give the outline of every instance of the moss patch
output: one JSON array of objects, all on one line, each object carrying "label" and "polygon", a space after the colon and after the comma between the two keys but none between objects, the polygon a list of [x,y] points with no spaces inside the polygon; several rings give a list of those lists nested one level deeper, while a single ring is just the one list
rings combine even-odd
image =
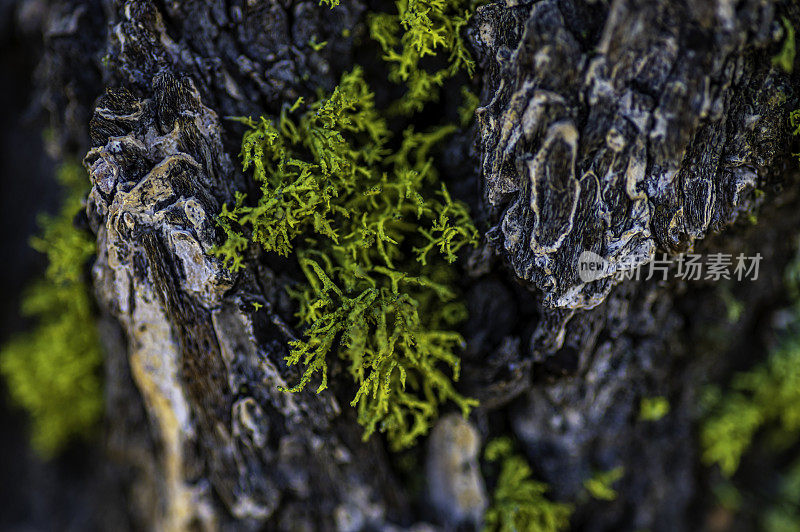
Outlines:
[{"label": "moss patch", "polygon": [[42,234],[32,239],[32,247],[47,255],[49,264],[44,278],[29,289],[23,298],[22,314],[35,318],[37,324],[34,329],[11,340],[0,352],[0,371],[6,379],[11,398],[29,412],[32,422],[32,444],[44,456],[51,456],[73,438],[85,435],[93,429],[102,415],[103,407],[102,388],[99,371],[102,360],[89,290],[85,280],[85,266],[95,252],[95,242],[87,233],[75,227],[72,221],[81,208],[89,183],[86,173],[76,162],[60,166],[57,176],[66,193],[60,212],[55,216],[41,216]]},{"label": "moss patch", "polygon": [[464,204],[453,200],[438,179],[430,152],[434,145],[456,129],[449,125],[422,133],[406,128],[395,152],[389,148],[391,134],[359,67],[345,75],[331,96],[313,103],[294,119],[303,104],[299,102],[276,120],[242,120],[250,128],[244,136],[242,158],[245,169],[252,169],[262,193],[253,206],[240,194],[234,207],[225,207],[218,220],[228,239],[216,251],[233,270],[242,267],[243,254],[252,239],[267,251],[287,255],[294,252],[307,283],[289,291],[299,304],[298,320],[305,331],[304,339],[292,342],[288,363],[304,365],[303,379],[290,391],[299,391],[319,375],[318,393],[327,388],[328,356],[335,353],[343,360],[357,389],[351,404],[357,408],[365,439],[376,431],[385,432],[394,450],[408,447],[429,428],[442,402],[454,401],[466,415],[475,402],[458,394],[451,381],[458,379],[461,336],[450,328],[467,317],[464,305],[457,301],[452,274],[435,255],[453,263],[460,248],[477,243],[477,233]]},{"label": "moss patch", "polygon": [[514,453],[511,439],[503,437],[492,441],[486,446],[485,457],[488,462],[498,463],[501,468],[494,491],[491,504],[486,513],[483,532],[505,532],[528,531],[555,532],[568,529],[572,509],[571,505],[551,501],[545,497],[548,488],[547,484],[533,479],[531,469],[524,457]]}]

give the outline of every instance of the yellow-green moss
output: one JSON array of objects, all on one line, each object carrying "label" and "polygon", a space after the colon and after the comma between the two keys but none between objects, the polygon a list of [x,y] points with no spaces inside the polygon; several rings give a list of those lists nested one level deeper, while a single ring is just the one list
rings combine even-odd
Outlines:
[{"label": "yellow-green moss", "polygon": [[670,405],[668,399],[662,396],[656,396],[654,397],[646,397],[641,399],[640,408],[639,419],[643,421],[656,421],[661,419],[669,413],[670,409]]},{"label": "yellow-green moss", "polygon": [[547,484],[533,479],[531,469],[524,457],[514,453],[511,440],[504,437],[492,441],[486,446],[485,457],[488,462],[498,463],[501,468],[493,494],[491,503],[485,515],[484,532],[517,532],[521,531],[556,532],[567,529],[572,511],[571,505],[551,501],[545,497],[548,488]]},{"label": "yellow-green moss", "polygon": [[[395,4],[396,12],[369,14],[368,23],[371,36],[381,47],[384,59],[389,65],[388,80],[405,85],[406,93],[394,106],[393,111],[405,114],[410,114],[421,110],[425,104],[438,99],[440,89],[446,80],[463,71],[471,77],[474,72],[474,64],[461,35],[461,30],[467,25],[475,4],[470,0],[397,0]],[[423,59],[438,56],[447,60],[439,61],[439,67],[425,68],[421,65]]]},{"label": "yellow-green moss", "polygon": [[796,54],[796,49],[795,30],[791,23],[786,17],[782,17],[782,21],[785,33],[783,45],[779,53],[772,58],[772,63],[783,70],[787,73],[791,73],[793,71],[793,67]]},{"label": "yellow-green moss", "polygon": [[[462,0],[403,0],[396,2],[396,13],[377,13],[368,16],[369,31],[383,51],[390,81],[405,84],[407,93],[387,109],[376,109],[373,93],[359,66],[344,75],[334,93],[307,106],[301,99],[275,119],[240,119],[247,126],[241,155],[245,171],[251,169],[261,192],[254,203],[238,193],[234,206],[224,206],[218,221],[227,238],[215,251],[233,270],[243,267],[243,255],[253,241],[269,252],[296,257],[305,282],[287,290],[299,305],[298,322],[304,337],[291,343],[287,363],[305,368],[301,380],[288,391],[300,391],[315,380],[317,393],[327,389],[330,355],[338,355],[356,389],[350,405],[355,407],[366,438],[377,431],[385,433],[393,450],[407,448],[428,431],[442,403],[452,400],[466,416],[476,402],[459,394],[452,383],[458,379],[460,366],[458,354],[465,340],[452,328],[466,318],[466,307],[458,300],[454,273],[449,266],[463,247],[477,244],[478,233],[463,202],[454,201],[438,177],[431,150],[458,127],[446,124],[421,132],[410,126],[389,131],[388,117],[413,114],[438,96],[438,87],[461,70],[471,73],[474,67],[460,34],[470,15],[469,2]],[[470,121],[477,99],[465,93],[466,104],[459,112],[462,123]],[[421,61],[438,55],[433,72],[421,66]],[[321,0],[333,9],[339,0]]]},{"label": "yellow-green moss", "polygon": [[451,381],[458,379],[461,336],[450,329],[467,315],[464,306],[456,300],[453,275],[434,254],[452,263],[461,247],[477,243],[477,233],[464,204],[452,200],[445,186],[438,181],[430,150],[455,128],[446,126],[422,133],[406,128],[395,152],[389,149],[391,134],[358,67],[344,76],[331,96],[313,103],[296,119],[301,101],[275,120],[242,120],[250,128],[244,136],[242,157],[245,169],[251,169],[262,191],[256,205],[248,205],[242,194],[233,208],[224,207],[219,220],[228,240],[216,251],[233,270],[242,267],[242,254],[252,239],[270,253],[295,254],[306,283],[289,291],[299,304],[298,320],[305,337],[292,343],[287,363],[305,367],[302,379],[291,391],[299,391],[318,376],[318,393],[327,387],[329,355],[336,353],[342,359],[357,390],[352,400],[367,439],[375,430],[386,433],[394,450],[408,447],[427,430],[438,413],[438,405],[450,399],[466,414],[475,402],[458,394]]},{"label": "yellow-green moss", "polygon": [[725,391],[711,385],[705,392],[708,415],[701,428],[700,434],[704,461],[709,464],[717,464],[725,475],[731,476],[738,468],[741,459],[757,433],[761,431],[771,432],[775,441],[798,441],[800,434],[800,255],[786,271],[787,287],[797,303],[793,311],[797,317],[794,324],[777,349],[770,353],[766,360],[747,371],[736,374]]},{"label": "yellow-green moss", "polygon": [[32,247],[47,255],[49,264],[44,278],[28,289],[22,303],[22,313],[37,320],[32,330],[13,339],[0,350],[0,370],[5,378],[11,398],[29,412],[32,423],[32,444],[45,456],[52,455],[74,437],[84,436],[94,428],[102,413],[103,406],[100,376],[101,354],[92,309],[92,300],[84,278],[86,263],[95,252],[94,239],[74,226],[73,219],[80,209],[89,184],[87,175],[81,166],[73,163],[61,165],[57,176],[66,193],[60,212],[55,216],[41,216],[42,234],[32,239]]},{"label": "yellow-green moss", "polygon": [[590,496],[598,500],[611,501],[615,500],[618,494],[612,486],[624,476],[624,468],[620,466],[607,471],[598,471],[593,474],[591,478],[587,479],[583,482],[584,487]]}]

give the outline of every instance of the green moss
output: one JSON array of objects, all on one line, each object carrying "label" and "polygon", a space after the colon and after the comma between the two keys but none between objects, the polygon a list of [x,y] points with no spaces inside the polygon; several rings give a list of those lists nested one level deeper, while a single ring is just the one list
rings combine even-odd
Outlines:
[{"label": "green moss", "polygon": [[[726,310],[727,321],[731,324],[737,323],[741,318],[745,309],[744,303],[737,299],[725,285],[719,290],[719,294],[722,300]],[[752,212],[750,216],[756,216]],[[752,219],[751,223],[755,223]]]},{"label": "green moss", "polygon": [[764,513],[761,518],[762,529],[766,532],[795,532],[800,529],[800,508],[797,503],[800,499],[800,460],[796,460],[789,467],[787,472],[782,476],[776,493],[771,499],[769,507]]},{"label": "green moss", "polygon": [[792,135],[796,136],[800,135],[800,109],[797,109],[790,112],[789,119],[791,130]]},{"label": "green moss", "polygon": [[726,476],[735,473],[742,456],[749,447],[756,433],[762,429],[771,431],[774,437],[781,440],[796,439],[800,428],[800,335],[787,339],[765,362],[750,370],[736,375],[728,391],[719,394],[711,414],[702,428],[701,441],[704,450],[703,458],[707,463],[718,464]]},{"label": "green moss", "polygon": [[640,407],[639,419],[643,421],[656,421],[661,419],[669,413],[670,409],[670,405],[668,399],[662,396],[653,397],[641,398]]},{"label": "green moss", "polygon": [[719,465],[724,474],[730,476],[736,471],[743,455],[750,446],[756,434],[762,431],[770,432],[772,442],[782,442],[783,446],[800,439],[800,255],[790,264],[785,273],[787,289],[796,303],[793,311],[795,316],[794,323],[779,345],[766,360],[747,371],[735,375],[725,392],[713,386],[706,390],[708,415],[701,429],[701,442],[703,449],[703,458],[706,463]]},{"label": "green moss", "polygon": [[451,383],[458,378],[461,336],[450,329],[465,317],[465,306],[456,300],[452,273],[435,256],[452,263],[461,247],[477,243],[477,233],[464,204],[453,200],[437,178],[430,150],[455,128],[444,126],[422,134],[406,128],[395,152],[390,149],[391,134],[358,67],[344,76],[332,95],[312,104],[297,119],[284,112],[277,121],[243,119],[250,129],[244,136],[242,154],[245,169],[251,169],[262,191],[256,205],[248,205],[241,194],[233,208],[224,208],[218,220],[228,239],[216,252],[231,268],[238,269],[251,239],[267,251],[286,255],[295,253],[306,283],[289,291],[299,304],[298,318],[305,337],[292,343],[287,362],[305,367],[301,381],[290,391],[300,391],[318,377],[317,393],[327,388],[329,356],[335,353],[343,362],[357,389],[352,401],[367,438],[376,431],[386,432],[393,449],[407,448],[428,429],[442,402],[454,401],[466,415],[475,402],[458,394]]},{"label": "green moss", "polygon": [[785,39],[781,51],[772,58],[772,63],[783,70],[787,73],[792,73],[796,52],[795,31],[790,21],[785,17],[781,17],[785,32]]},{"label": "green moss", "polygon": [[[732,477],[739,468],[740,462],[757,440],[761,458],[770,454],[778,457],[781,462],[795,452],[800,441],[800,249],[797,254],[785,271],[785,285],[794,306],[789,309],[792,318],[776,348],[767,354],[767,358],[746,371],[736,374],[724,388],[714,385],[707,386],[703,391],[700,408],[705,418],[700,427],[700,439],[703,461],[719,467],[725,479],[715,484],[713,489],[720,506],[731,512],[745,512],[751,509],[760,522],[758,528],[769,531],[800,531],[800,512],[797,507],[797,501],[800,497],[800,461],[796,457],[787,469],[774,470],[763,478],[780,478],[777,486],[760,485],[755,489],[749,484],[752,479]],[[793,136],[800,135],[800,110],[793,110],[788,117]],[[794,59],[794,31],[784,19],[787,30],[787,43],[791,40],[791,65]],[[771,490],[768,506],[763,504],[765,490]],[[747,504],[750,500],[757,501],[757,508]],[[756,199],[764,195],[763,191],[756,190]],[[738,318],[740,313],[737,309],[733,317]]]},{"label": "green moss", "polygon": [[[719,465],[724,474],[730,476],[737,470],[740,461],[758,431],[765,430],[772,432],[774,438],[779,440],[796,439],[800,428],[800,357],[800,326],[796,325],[794,329],[764,362],[747,371],[736,374],[725,393],[712,386],[705,392],[709,398],[709,414],[701,429],[701,442],[703,449],[703,458],[706,463]],[[786,279],[789,290],[798,301],[798,281],[800,277],[800,260],[796,260],[787,270]],[[800,315],[800,306],[794,312]]]},{"label": "green moss", "polygon": [[[440,89],[444,82],[464,70],[470,77],[474,72],[474,63],[460,34],[468,22],[475,5],[469,0],[399,0],[395,2],[396,13],[376,13],[369,15],[368,24],[372,38],[378,42],[389,65],[388,80],[405,85],[406,93],[396,104],[392,111],[403,114],[410,114],[421,110],[425,103],[438,100]],[[423,68],[424,59],[437,56],[448,58],[437,68]]]},{"label": "green moss", "polygon": [[0,352],[0,370],[6,379],[11,398],[29,412],[32,422],[32,442],[37,450],[47,456],[53,454],[72,438],[85,435],[95,426],[102,414],[103,404],[99,368],[102,360],[95,326],[89,289],[84,280],[86,263],[95,252],[94,239],[73,225],[73,218],[81,208],[89,183],[86,174],[80,164],[62,164],[57,177],[66,190],[66,195],[59,213],[55,216],[41,216],[42,234],[32,240],[32,247],[47,255],[49,263],[44,279],[30,288],[23,298],[22,313],[36,319],[37,325],[33,330],[10,341]]},{"label": "green moss", "polygon": [[[708,386],[704,391],[702,405],[705,416],[700,433],[704,462],[718,466],[725,477],[732,477],[757,438],[762,452],[789,454],[800,442],[800,251],[785,271],[785,283],[789,294],[794,303],[792,323],[788,326],[777,348],[767,355],[767,359],[746,371],[736,374],[724,390],[716,386]],[[744,507],[749,500],[761,500],[765,489],[771,490],[768,504],[753,509],[761,530],[779,532],[800,530],[800,512],[797,507],[797,501],[800,497],[800,461],[796,458],[785,471],[777,471],[779,480],[777,486],[759,486],[757,492],[749,485],[737,480],[725,480],[716,484],[714,490],[720,505],[732,512],[747,511]],[[793,135],[800,135],[800,109],[790,113],[789,120]],[[791,40],[791,66],[794,58],[794,31],[787,26],[787,42]]]},{"label": "green moss", "polygon": [[730,480],[723,479],[713,483],[711,490],[718,505],[729,512],[738,512],[742,506],[742,494]]},{"label": "green moss", "polygon": [[583,484],[590,496],[598,500],[611,501],[616,500],[618,493],[613,489],[613,485],[624,476],[624,468],[620,466],[607,471],[599,471],[594,473],[591,478],[585,480]]},{"label": "green moss", "polygon": [[[233,206],[224,206],[218,220],[227,240],[214,251],[235,271],[243,266],[243,256],[253,241],[266,251],[296,257],[306,283],[288,290],[299,306],[297,317],[305,336],[291,343],[287,363],[305,368],[300,381],[288,391],[298,392],[314,381],[318,393],[326,389],[331,354],[341,359],[356,390],[350,404],[356,408],[367,439],[376,431],[385,432],[393,450],[406,449],[428,431],[442,403],[452,400],[466,416],[476,402],[459,394],[452,383],[458,379],[463,338],[452,328],[466,318],[466,307],[456,298],[455,276],[445,263],[452,263],[463,246],[476,245],[478,234],[463,203],[454,200],[439,180],[430,151],[458,128],[450,124],[419,132],[408,126],[399,138],[387,125],[388,116],[410,115],[438,97],[438,87],[463,69],[471,74],[474,66],[459,32],[470,17],[467,0],[404,0],[396,2],[396,13],[379,13],[368,16],[369,32],[382,48],[390,82],[406,84],[407,93],[384,112],[375,107],[374,96],[359,67],[344,75],[333,93],[305,107],[301,99],[275,119],[239,119],[249,127],[243,138],[242,159],[245,170],[252,170],[261,192],[255,204],[239,193]],[[468,122],[478,101],[465,95],[466,104],[459,112],[462,122]],[[435,59],[433,72],[422,67],[422,60]],[[335,8],[339,0],[323,0],[319,3]]]},{"label": "green moss", "polygon": [[484,532],[514,532],[521,531],[554,532],[567,529],[572,511],[571,505],[551,501],[545,497],[548,488],[547,484],[531,479],[532,472],[526,460],[520,455],[514,453],[512,441],[507,438],[498,438],[486,445],[485,455],[486,461],[499,463],[501,468],[494,491],[491,504],[485,515]]},{"label": "green moss", "polygon": [[458,110],[460,121],[460,125],[463,127],[467,127],[472,120],[480,103],[479,97],[472,92],[466,87],[462,87],[461,92],[463,103]]}]

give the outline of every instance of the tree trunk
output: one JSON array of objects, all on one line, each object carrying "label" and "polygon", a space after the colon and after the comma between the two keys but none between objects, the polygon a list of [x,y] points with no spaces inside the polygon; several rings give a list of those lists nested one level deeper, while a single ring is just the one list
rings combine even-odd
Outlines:
[{"label": "tree trunk", "polygon": [[[471,83],[482,95],[474,126],[448,143],[441,177],[472,207],[485,238],[461,267],[469,310],[460,391],[481,401],[468,421],[445,414],[420,447],[400,455],[390,453],[378,435],[364,443],[345,387],[288,394],[278,388],[298,382],[301,372],[285,363],[288,342],[299,334],[282,287],[294,275],[291,264],[251,249],[246,268],[233,274],[211,252],[221,239],[214,218],[237,191],[255,191],[237,161],[242,129],[230,116],[277,116],[283,105],[334,87],[342,71],[377,57],[364,21],[377,4],[348,0],[332,10],[315,2],[107,1],[18,2],[17,10],[40,8],[45,47],[36,82],[62,155],[80,155],[93,183],[86,211],[98,248],[92,271],[106,353],[105,375],[107,407],[104,460],[114,466],[111,483],[121,487],[126,527],[151,529],[380,530],[472,529],[479,526],[494,482],[480,472],[479,451],[486,441],[510,432],[520,444],[537,477],[550,485],[552,497],[575,504],[571,526],[583,530],[696,530],[704,525],[715,507],[707,492],[716,475],[700,466],[696,436],[701,386],[750,364],[770,341],[765,321],[787,303],[781,281],[800,221],[789,112],[797,106],[797,78],[773,63],[791,26],[800,22],[800,7],[788,1],[554,0],[482,4],[464,31],[480,67]],[[757,282],[723,283],[646,279],[652,259],[687,252],[764,255]],[[625,469],[613,502],[586,498],[584,480],[619,466]],[[640,401],[655,396],[668,398],[671,412],[655,424],[640,421]],[[582,279],[577,267],[584,252],[592,252],[608,272]],[[735,324],[726,319],[723,292],[742,302],[743,312]],[[609,272],[643,266],[644,278],[620,281]],[[376,85],[379,100],[392,91]]]}]

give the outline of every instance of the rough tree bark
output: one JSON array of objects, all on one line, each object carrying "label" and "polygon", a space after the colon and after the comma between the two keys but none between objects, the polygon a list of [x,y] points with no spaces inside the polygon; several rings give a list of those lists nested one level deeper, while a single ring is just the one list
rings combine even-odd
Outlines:
[{"label": "rough tree bark", "polygon": [[[218,239],[213,219],[223,203],[250,186],[236,161],[241,130],[224,116],[276,115],[283,104],[334,86],[341,72],[370,56],[363,16],[378,5],[348,0],[331,12],[313,2],[96,0],[39,5],[46,49],[36,79],[62,153],[81,154],[92,181],[86,216],[99,246],[92,272],[106,345],[107,457],[125,490],[125,526],[172,529],[360,530],[469,529],[479,523],[489,495],[477,462],[481,442],[510,431],[524,444],[527,457],[556,498],[577,503],[572,526],[588,530],[694,530],[705,520],[707,472],[700,471],[694,434],[697,396],[702,382],[735,369],[764,340],[758,320],[782,303],[781,272],[790,255],[799,216],[788,114],[797,104],[796,79],[771,63],[784,38],[781,18],[800,23],[800,7],[791,1],[557,0],[492,2],[480,7],[465,31],[480,67],[473,82],[482,95],[472,134],[456,136],[447,146],[443,177],[483,220],[484,242],[463,266],[470,317],[460,390],[482,401],[468,423],[446,414],[420,448],[408,454],[422,481],[401,467],[376,436],[364,444],[344,392],[283,394],[276,387],[298,380],[298,370],[285,366],[286,344],[297,333],[280,286],[290,268],[253,250],[247,269],[234,276],[209,254]],[[724,320],[714,285],[676,281],[581,281],[575,267],[582,251],[594,251],[612,266],[647,264],[656,252],[674,253],[692,249],[768,255],[757,283],[734,288],[746,311],[736,328]],[[615,502],[588,501],[580,497],[584,478],[618,466],[626,468]],[[640,397],[668,396],[673,411],[658,424],[637,423]],[[700,341],[712,325],[728,340],[711,345]],[[312,36],[329,44],[319,51],[308,45]],[[746,218],[760,208],[755,227]]]}]

